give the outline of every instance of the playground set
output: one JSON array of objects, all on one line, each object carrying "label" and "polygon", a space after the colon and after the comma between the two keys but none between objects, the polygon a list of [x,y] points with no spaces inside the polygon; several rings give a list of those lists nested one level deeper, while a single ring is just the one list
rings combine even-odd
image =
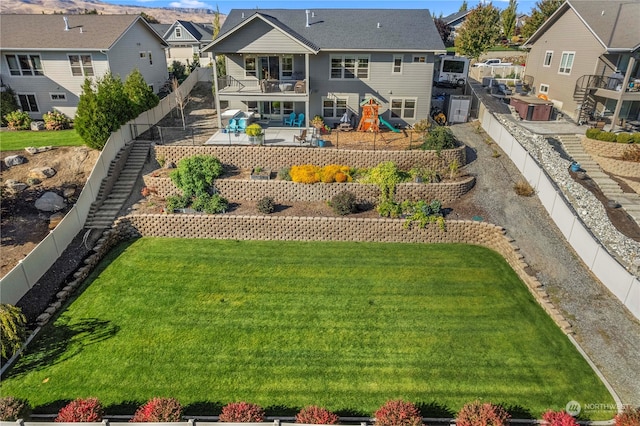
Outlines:
[{"label": "playground set", "polygon": [[358,126],[357,131],[363,131],[380,132],[380,123],[388,128],[393,132],[398,133],[401,131],[378,115],[379,106],[374,99],[368,99],[363,101],[360,105],[362,108],[362,117]]}]

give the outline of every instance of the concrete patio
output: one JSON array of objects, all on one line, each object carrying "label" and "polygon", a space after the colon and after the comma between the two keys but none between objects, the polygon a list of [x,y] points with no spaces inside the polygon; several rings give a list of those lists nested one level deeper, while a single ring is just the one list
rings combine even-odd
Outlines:
[{"label": "concrete patio", "polygon": [[[307,128],[307,133],[306,142],[302,143],[294,140],[294,136],[299,136],[305,128],[294,127],[274,126],[263,126],[264,136],[263,145],[282,146],[317,146],[317,138],[314,132],[316,128]],[[242,132],[229,132],[228,134],[224,128],[218,131],[205,142],[205,145],[257,145],[257,143],[249,141],[249,136]]]}]

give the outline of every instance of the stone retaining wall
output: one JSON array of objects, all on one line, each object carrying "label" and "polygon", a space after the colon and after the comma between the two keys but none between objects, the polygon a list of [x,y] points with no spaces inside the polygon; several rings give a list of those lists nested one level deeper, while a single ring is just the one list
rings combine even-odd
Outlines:
[{"label": "stone retaining wall", "polygon": [[311,164],[322,166],[330,164],[339,164],[351,167],[373,167],[384,161],[394,161],[399,168],[407,170],[415,166],[437,168],[457,160],[461,168],[466,164],[465,146],[449,150],[442,150],[439,155],[434,151],[413,150],[401,151],[369,151],[326,149],[303,147],[247,146],[189,146],[155,145],[154,149],[156,158],[178,163],[182,158],[205,154],[215,156],[224,164],[230,164],[242,169],[252,168],[257,166],[274,170],[294,165]]},{"label": "stone retaining wall", "polygon": [[131,215],[119,218],[114,226],[117,233],[124,239],[146,236],[160,237],[252,240],[340,241],[389,242],[424,243],[460,243],[484,246],[500,253],[525,283],[534,297],[565,333],[571,333],[571,326],[553,306],[538,280],[526,273],[527,265],[518,249],[506,235],[503,228],[483,222],[463,221],[446,221],[446,232],[433,224],[421,229],[415,224],[405,229],[405,220],[401,219],[287,217],[283,216],[254,215],[248,216],[191,214],[166,215],[159,214]]},{"label": "stone retaining wall", "polygon": [[[244,200],[257,201],[266,196],[272,196],[276,202],[309,201],[325,201],[330,199],[339,192],[346,190],[353,192],[359,201],[375,203],[379,199],[380,192],[377,186],[370,184],[353,183],[307,184],[297,183],[289,181],[277,180],[220,179],[215,181],[214,185],[221,195],[230,200]],[[429,201],[436,199],[444,203],[455,201],[471,190],[475,183],[475,178],[471,175],[457,181],[433,184],[415,183],[402,183],[397,186],[396,195],[396,200]],[[158,196],[165,198],[170,195],[177,195],[181,193],[173,183],[170,178],[145,175],[143,179],[146,186],[155,190]]]},{"label": "stone retaining wall", "polygon": [[629,146],[629,144],[601,141],[584,137],[582,139],[582,144],[588,154],[605,157],[614,158],[621,158],[624,152]]}]

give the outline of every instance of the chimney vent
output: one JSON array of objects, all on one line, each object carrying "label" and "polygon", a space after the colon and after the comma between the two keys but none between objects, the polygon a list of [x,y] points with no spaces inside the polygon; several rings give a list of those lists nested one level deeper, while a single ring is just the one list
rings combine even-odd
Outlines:
[{"label": "chimney vent", "polygon": [[65,27],[64,31],[69,31],[70,27],[69,29],[68,18],[65,16],[63,16],[64,24],[65,22]]},{"label": "chimney vent", "polygon": [[245,17],[245,16],[244,12],[242,12],[241,17],[243,20]]},{"label": "chimney vent", "polygon": [[379,21],[377,24],[377,28],[381,28],[381,25]]},{"label": "chimney vent", "polygon": [[306,27],[309,27],[310,26],[309,21],[309,15],[310,11],[309,10],[305,10],[306,18]]},{"label": "chimney vent", "polygon": [[312,10],[311,15],[312,18],[315,17],[315,12],[313,11]]}]

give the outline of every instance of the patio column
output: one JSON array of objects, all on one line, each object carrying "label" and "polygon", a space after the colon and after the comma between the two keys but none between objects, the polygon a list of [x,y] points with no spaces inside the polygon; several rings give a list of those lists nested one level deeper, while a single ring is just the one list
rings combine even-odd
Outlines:
[{"label": "patio column", "polygon": [[309,120],[310,108],[309,104],[310,98],[310,78],[309,73],[310,69],[309,64],[309,54],[305,52],[305,92],[306,96],[305,101],[305,128],[309,128]]},{"label": "patio column", "polygon": [[617,126],[618,119],[621,109],[623,101],[623,97],[627,90],[630,78],[633,68],[635,64],[635,60],[634,56],[631,56],[627,67],[619,96],[616,105],[612,119],[612,125],[610,131],[615,131]]},{"label": "patio column", "polygon": [[217,124],[219,129],[222,128],[222,124],[220,108],[219,91],[218,93],[219,88],[217,74],[217,56],[214,51],[213,60],[213,68],[212,66],[213,71],[214,91],[214,96],[215,106],[217,118]]}]

